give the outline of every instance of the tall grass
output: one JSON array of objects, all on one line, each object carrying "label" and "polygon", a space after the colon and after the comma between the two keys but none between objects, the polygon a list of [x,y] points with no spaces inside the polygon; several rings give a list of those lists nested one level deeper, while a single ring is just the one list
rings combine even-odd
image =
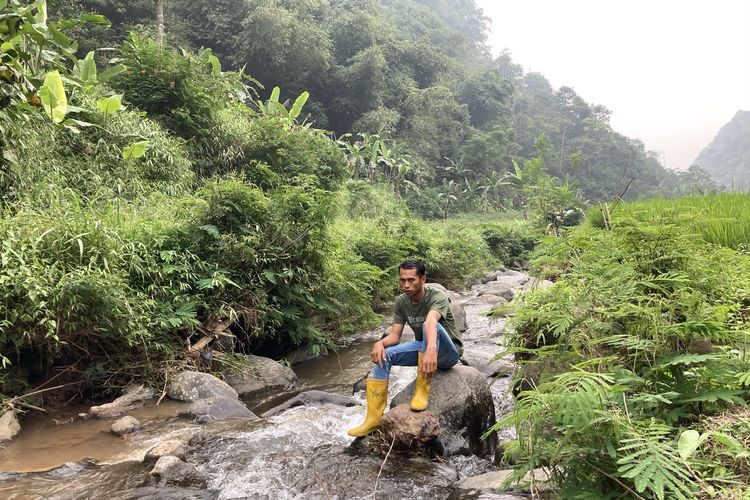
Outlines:
[{"label": "tall grass", "polygon": [[[707,242],[735,249],[747,248],[750,244],[750,194],[736,192],[685,197],[677,199],[657,199],[635,202],[619,205],[611,214],[613,225],[623,218],[631,218],[643,222],[656,223],[660,222],[674,224],[685,227],[688,231]],[[593,207],[589,213],[590,223],[596,227],[603,227],[603,216],[599,207]]]}]

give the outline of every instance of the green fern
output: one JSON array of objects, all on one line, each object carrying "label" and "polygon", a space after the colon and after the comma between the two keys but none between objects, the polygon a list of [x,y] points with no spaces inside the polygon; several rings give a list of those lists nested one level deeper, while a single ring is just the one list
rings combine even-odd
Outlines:
[{"label": "green fern", "polygon": [[622,440],[623,445],[617,451],[627,454],[616,462],[621,466],[616,470],[620,478],[632,480],[635,490],[639,493],[650,492],[659,499],[674,498],[682,500],[694,498],[698,487],[687,463],[682,459],[677,451],[668,439],[671,427],[658,424],[652,421],[648,427],[642,430],[633,428],[629,433],[629,437]]}]

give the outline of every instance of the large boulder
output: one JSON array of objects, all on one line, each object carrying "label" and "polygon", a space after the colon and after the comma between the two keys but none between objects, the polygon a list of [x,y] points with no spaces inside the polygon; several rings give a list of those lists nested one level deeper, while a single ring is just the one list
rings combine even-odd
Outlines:
[{"label": "large boulder", "polygon": [[208,398],[224,398],[237,399],[238,395],[236,391],[226,383],[220,380],[214,376],[206,373],[191,371],[184,371],[177,375],[171,382],[168,392],[168,396],[172,399],[183,401],[195,401]]},{"label": "large boulder", "polygon": [[428,445],[440,435],[440,428],[438,420],[430,411],[415,412],[411,410],[409,404],[400,404],[381,417],[381,427],[387,442],[393,442],[394,450],[408,450],[414,447]]},{"label": "large boulder", "polygon": [[225,370],[222,374],[227,383],[240,395],[247,395],[274,390],[290,390],[296,386],[297,376],[291,368],[271,359],[248,354],[245,358],[246,361],[240,369]]},{"label": "large boulder", "polygon": [[352,398],[317,390],[309,390],[301,393],[281,404],[269,410],[262,414],[263,417],[271,417],[291,408],[301,406],[308,406],[324,404],[330,404],[347,407],[356,406],[360,404]]},{"label": "large boulder", "polygon": [[481,288],[477,294],[478,296],[489,295],[494,295],[499,296],[508,301],[512,300],[516,294],[516,290],[522,287],[522,283],[515,278],[511,277],[500,277],[495,281],[491,282]]},{"label": "large boulder", "polygon": [[4,413],[0,418],[0,442],[10,440],[20,432],[21,428],[14,411],[12,410]]},{"label": "large boulder", "polygon": [[460,333],[468,329],[465,310],[461,300],[461,296],[457,293],[446,289],[443,285],[436,283],[428,283],[427,287],[440,290],[447,294],[450,300],[451,308],[456,326]]},{"label": "large boulder", "polygon": [[89,411],[90,415],[102,418],[108,418],[115,417],[134,409],[142,407],[145,403],[145,401],[154,397],[154,390],[143,386],[135,386],[127,389],[124,395],[117,398],[113,402],[91,407]]},{"label": "large boulder", "polygon": [[185,462],[174,456],[164,456],[158,459],[153,469],[150,473],[150,479],[153,484],[186,487],[194,487],[203,488],[207,486],[206,477],[202,474],[192,465]]},{"label": "large boulder", "polygon": [[483,294],[483,295],[471,298],[466,301],[466,305],[482,305],[497,306],[507,304],[509,301],[501,296],[493,294]]},{"label": "large boulder", "polygon": [[217,397],[203,399],[193,402],[185,413],[190,416],[198,423],[208,423],[216,421],[224,420],[228,418],[239,417],[251,420],[256,420],[259,418],[253,413],[237,398],[225,397]]},{"label": "large boulder", "polygon": [[[430,403],[428,409],[432,413],[437,416],[442,431],[440,437],[447,455],[462,454],[474,454],[480,456],[493,456],[497,443],[497,436],[494,431],[484,440],[480,438],[490,427],[496,423],[494,403],[485,375],[475,368],[457,365],[446,371],[438,371],[433,378],[431,385]],[[392,408],[410,401],[416,384],[412,383],[395,396],[391,404]]]},{"label": "large boulder", "polygon": [[462,359],[463,364],[477,369],[486,377],[504,377],[512,375],[515,370],[515,364],[511,361],[503,358],[495,359],[496,353],[500,348],[494,344],[476,344],[465,347]]},{"label": "large boulder", "polygon": [[550,288],[554,286],[554,283],[548,280],[544,280],[534,277],[533,277],[523,285],[522,290],[526,292],[533,290],[545,290]]}]

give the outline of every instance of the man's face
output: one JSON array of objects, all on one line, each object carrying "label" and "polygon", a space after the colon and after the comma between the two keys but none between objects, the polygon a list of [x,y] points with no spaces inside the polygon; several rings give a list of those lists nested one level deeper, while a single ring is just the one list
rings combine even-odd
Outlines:
[{"label": "man's face", "polygon": [[422,287],[426,281],[426,276],[419,277],[416,269],[399,269],[400,281],[400,286],[403,293],[410,297],[413,297],[421,291]]}]

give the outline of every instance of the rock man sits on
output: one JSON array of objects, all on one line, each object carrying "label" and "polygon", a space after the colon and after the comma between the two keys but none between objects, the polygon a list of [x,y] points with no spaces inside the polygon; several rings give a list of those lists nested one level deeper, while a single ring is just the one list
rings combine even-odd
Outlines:
[{"label": "rock man sits on", "polygon": [[[402,294],[397,297],[394,307],[394,318],[390,334],[375,342],[371,351],[372,369],[366,382],[367,413],[364,423],[348,431],[349,435],[359,437],[367,435],[380,427],[380,420],[387,402],[389,373],[392,366],[417,366],[416,388],[410,404],[411,410],[422,411],[428,408],[431,379],[436,371],[449,369],[457,363],[462,353],[462,341],[451,310],[449,297],[441,290],[426,286],[426,269],[424,263],[414,260],[407,260],[399,266],[399,278]],[[409,325],[415,333],[415,341],[400,343],[405,323]]]}]

